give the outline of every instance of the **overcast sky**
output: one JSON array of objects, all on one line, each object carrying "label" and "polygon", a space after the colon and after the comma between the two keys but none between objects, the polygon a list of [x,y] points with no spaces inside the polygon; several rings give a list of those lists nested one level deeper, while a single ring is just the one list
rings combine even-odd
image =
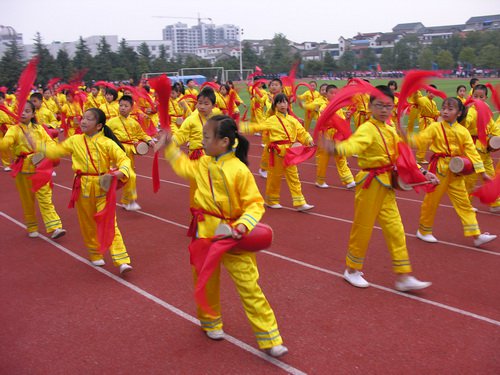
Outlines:
[{"label": "overcast sky", "polygon": [[[10,26],[23,35],[24,44],[31,44],[36,32],[40,32],[45,44],[55,41],[68,42],[94,35],[112,35],[131,40],[162,40],[162,30],[166,25],[181,22],[194,25],[198,16],[211,18],[214,24],[236,24],[244,29],[243,39],[271,39],[278,31],[294,42],[315,41],[337,42],[340,36],[351,37],[360,32],[389,32],[397,23],[420,22],[427,26],[462,24],[474,16],[500,14],[500,0],[354,0],[343,1],[327,0],[210,0],[118,0],[114,1],[102,0],[1,0],[0,25]],[[156,18],[152,16],[166,16],[179,18]]]}]

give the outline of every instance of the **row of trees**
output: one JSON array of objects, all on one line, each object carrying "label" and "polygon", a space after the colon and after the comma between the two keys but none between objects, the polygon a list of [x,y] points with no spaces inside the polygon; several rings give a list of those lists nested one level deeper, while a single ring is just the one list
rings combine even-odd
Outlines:
[{"label": "row of trees", "polygon": [[[413,68],[428,69],[454,69],[460,64],[466,68],[473,67],[500,69],[500,30],[487,32],[471,32],[463,36],[457,34],[446,40],[441,39],[433,41],[431,45],[422,45],[415,34],[406,36],[396,44],[394,48],[384,48],[379,59],[373,49],[365,49],[359,56],[348,49],[337,62],[329,53],[325,53],[322,61],[305,61],[300,67],[299,75],[312,75],[357,70],[368,70],[380,63],[383,70],[404,70]],[[148,72],[157,72],[176,71],[183,67],[210,67],[210,62],[193,55],[168,60],[166,50],[160,46],[159,56],[154,58],[146,42],[140,45],[137,52],[122,39],[116,52],[111,50],[111,46],[106,41],[104,37],[99,42],[96,55],[92,56],[86,42],[80,36],[75,55],[72,59],[65,50],[61,49],[55,58],[50,53],[38,32],[34,39],[35,45],[34,53],[40,57],[37,83],[44,84],[52,77],[60,77],[67,81],[77,70],[88,69],[85,80],[102,80],[117,81],[133,79],[136,83],[142,74]],[[257,55],[248,42],[243,42],[243,68],[251,69],[258,65],[266,72],[273,73],[287,72],[295,61],[301,61],[300,53],[290,47],[290,43],[283,34],[276,34],[269,45],[264,50],[262,55]],[[26,62],[23,59],[22,47],[14,41],[9,44],[6,52],[0,61],[0,85],[13,88]],[[239,69],[239,59],[232,57],[222,59],[215,64],[226,69]]]}]

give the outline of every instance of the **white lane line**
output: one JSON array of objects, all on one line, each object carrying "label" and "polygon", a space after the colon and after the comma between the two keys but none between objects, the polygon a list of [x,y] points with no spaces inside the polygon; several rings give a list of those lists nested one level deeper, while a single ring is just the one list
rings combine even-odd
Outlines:
[{"label": "white lane line", "polygon": [[[498,326],[500,326],[500,321],[499,321],[451,306],[423,298],[407,293],[400,292],[377,284],[370,283],[370,285],[377,289],[411,299],[447,310],[453,312],[476,319]],[[264,250],[260,253],[265,253],[268,255],[282,259],[302,266],[308,268],[338,277],[343,279],[343,275],[339,273],[303,262],[298,260]]]},{"label": "white lane line", "polygon": [[[195,317],[185,312],[161,299],[116,275],[102,268],[92,266],[87,259],[82,257],[63,246],[40,234],[39,238],[47,242],[56,248],[84,264],[110,278],[116,282],[128,288],[149,300],[159,305],[167,310],[199,327],[200,325],[199,320]],[[225,338],[227,341],[240,348],[282,369],[290,374],[301,375],[305,375],[306,373],[298,369],[279,360],[269,356],[263,352],[253,347],[226,333]],[[0,216],[25,229],[25,225],[1,211]]]},{"label": "white lane line", "polygon": [[[401,292],[379,285],[370,283],[371,285],[378,289],[395,294],[400,296],[418,301],[470,317],[490,323],[495,325],[500,326],[500,322],[483,316],[444,304],[430,300],[425,299],[411,294]],[[343,279],[343,275],[339,273],[292,258],[268,251],[262,251],[260,252],[293,263],[300,265],[307,268],[330,274]],[[165,219],[143,211],[137,211],[137,213],[186,229],[189,227],[186,225]],[[488,251],[447,242],[440,242],[448,245],[461,247],[498,256],[500,254]],[[322,216],[340,221],[353,223],[352,221],[336,218],[326,216],[328,215],[316,214],[307,211],[307,214],[313,214],[318,216]],[[292,208],[285,208],[291,210],[295,210]],[[415,237],[414,235],[407,235]],[[378,226],[377,229],[381,229]]]}]

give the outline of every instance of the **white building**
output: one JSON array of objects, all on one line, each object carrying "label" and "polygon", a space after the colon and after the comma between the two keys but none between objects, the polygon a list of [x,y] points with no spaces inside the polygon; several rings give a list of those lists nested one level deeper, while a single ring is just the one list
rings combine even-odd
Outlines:
[{"label": "white building", "polygon": [[23,47],[23,41],[22,34],[16,32],[13,27],[0,25],[0,57],[3,56],[4,52],[8,49],[8,44],[13,41],[15,40],[21,50]]}]

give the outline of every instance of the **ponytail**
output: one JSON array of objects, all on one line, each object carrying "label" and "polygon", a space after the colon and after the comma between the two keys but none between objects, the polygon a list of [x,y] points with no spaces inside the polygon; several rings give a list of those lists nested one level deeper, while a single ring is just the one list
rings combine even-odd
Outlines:
[{"label": "ponytail", "polygon": [[248,165],[248,161],[249,141],[242,135],[238,131],[237,126],[235,122],[231,117],[223,115],[218,115],[210,118],[209,121],[217,123],[216,124],[215,134],[217,138],[222,139],[226,137],[229,139],[228,151],[232,150],[235,144],[236,139],[239,141],[234,151],[237,158],[246,165]]},{"label": "ponytail", "polygon": [[90,108],[86,111],[88,112],[92,112],[94,115],[96,119],[96,123],[102,125],[102,130],[104,135],[112,140],[124,151],[125,151],[124,147],[113,132],[110,127],[106,125],[106,116],[104,112],[100,109],[98,108]]}]

